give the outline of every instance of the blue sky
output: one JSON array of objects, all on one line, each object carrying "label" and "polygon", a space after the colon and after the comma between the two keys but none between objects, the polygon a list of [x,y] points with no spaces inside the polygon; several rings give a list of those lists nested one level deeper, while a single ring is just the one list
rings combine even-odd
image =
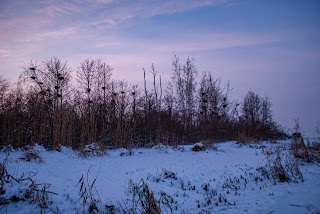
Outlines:
[{"label": "blue sky", "polygon": [[40,62],[54,56],[68,61],[70,67],[75,71],[79,62],[86,58],[102,58],[114,68],[113,75],[115,79],[125,79],[133,83],[141,82],[143,77],[142,68],[148,69],[153,62],[164,80],[169,78],[171,71],[171,61],[173,50],[182,60],[189,56],[195,57],[199,72],[208,71],[225,83],[230,82],[233,89],[232,98],[241,100],[245,93],[251,89],[263,96],[271,97],[276,121],[288,128],[292,127],[295,119],[299,118],[305,131],[314,131],[320,116],[320,1],[314,0],[204,0],[75,0],[68,1],[60,0],[27,1],[23,0],[1,0],[0,8],[0,73],[14,83],[21,72],[21,66],[31,60]]}]

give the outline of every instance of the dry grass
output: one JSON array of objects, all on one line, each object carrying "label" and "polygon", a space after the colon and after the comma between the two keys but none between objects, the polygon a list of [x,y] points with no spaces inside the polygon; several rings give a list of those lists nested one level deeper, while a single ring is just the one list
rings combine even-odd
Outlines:
[{"label": "dry grass", "polygon": [[132,182],[132,180],[129,181],[127,192],[132,195],[131,207],[129,209],[124,203],[123,206],[119,204],[121,207],[123,212],[126,213],[132,213],[153,214],[159,214],[161,213],[161,209],[159,205],[159,201],[155,199],[154,193],[150,190],[146,182],[145,183],[143,179],[141,179],[139,183],[136,184]]},{"label": "dry grass", "polygon": [[19,159],[30,162],[30,161],[43,162],[43,160],[39,153],[39,152],[36,151],[32,149],[28,149],[30,150],[25,151]]},{"label": "dry grass", "polygon": [[104,147],[101,144],[97,143],[91,143],[93,144],[89,144],[85,146],[81,151],[80,149],[80,155],[83,157],[98,156],[102,156],[107,154]]},{"label": "dry grass", "polygon": [[272,179],[277,180],[280,182],[295,182],[304,181],[303,176],[300,169],[300,161],[292,154],[288,151],[284,150],[281,150],[279,147],[277,148],[264,151],[264,154],[267,156],[268,164],[267,168],[264,170],[266,173],[265,175],[270,178],[274,178]]},{"label": "dry grass", "polygon": [[303,138],[300,133],[294,133],[292,137],[290,148],[292,152],[295,157],[309,163],[312,162],[320,162],[320,142],[316,142],[310,143],[308,139],[306,144]]},{"label": "dry grass", "polygon": [[320,162],[320,143],[313,143],[315,144],[310,144],[307,146],[309,158],[309,160],[318,162],[319,164]]},{"label": "dry grass", "polygon": [[[26,201],[32,204],[36,204],[40,209],[41,213],[46,209],[48,209],[53,212],[53,211],[50,207],[53,203],[49,196],[53,194],[57,195],[56,193],[49,191],[50,184],[37,184],[33,177],[37,174],[35,173],[25,173],[20,177],[16,177],[11,174],[7,171],[6,165],[7,163],[7,159],[2,163],[0,163],[0,204],[1,206],[0,211],[6,213],[5,207],[10,204],[22,201]],[[7,188],[17,191],[12,191],[6,192]]]},{"label": "dry grass", "polygon": [[102,201],[101,200],[99,195],[95,186],[95,183],[97,179],[97,177],[91,182],[89,182],[89,175],[90,169],[89,167],[86,177],[83,175],[82,175],[78,182],[77,187],[79,187],[79,194],[80,196],[77,202],[82,201],[83,211],[83,213],[86,213],[86,208],[84,207],[87,207],[89,213],[99,213],[99,212],[97,204]]},{"label": "dry grass", "polygon": [[237,137],[236,138],[237,143],[243,144],[258,143],[260,142],[260,139],[255,138],[247,134],[243,131],[239,132]]},{"label": "dry grass", "polygon": [[275,148],[272,148],[264,150],[263,151],[263,152],[266,156],[268,163],[265,167],[259,167],[259,170],[264,177],[268,179],[273,179],[276,183],[276,181],[283,182],[303,182],[304,180],[302,173],[300,169],[300,165],[301,161],[293,155],[292,151],[286,149],[282,149],[279,147]]}]

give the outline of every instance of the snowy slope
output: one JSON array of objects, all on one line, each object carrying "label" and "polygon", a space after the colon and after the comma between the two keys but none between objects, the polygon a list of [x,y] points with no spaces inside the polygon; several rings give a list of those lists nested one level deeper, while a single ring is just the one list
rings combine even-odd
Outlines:
[{"label": "snowy slope", "polygon": [[[80,185],[76,186],[83,174],[85,183],[91,185],[95,178],[93,194],[95,199],[99,199],[98,208],[102,213],[107,213],[105,205],[114,205],[118,212],[133,206],[132,195],[130,188],[134,184],[142,184],[142,180],[148,184],[156,199],[165,199],[167,203],[161,205],[163,213],[170,212],[170,208],[175,213],[306,213],[312,213],[312,207],[320,210],[320,167],[315,164],[302,164],[301,169],[304,179],[296,182],[282,183],[264,177],[256,169],[267,165],[266,155],[262,153],[270,147],[277,147],[286,148],[287,142],[279,144],[239,145],[233,142],[218,143],[212,148],[199,152],[193,152],[190,145],[184,146],[174,149],[170,147],[160,146],[150,149],[134,149],[131,156],[124,155],[127,151],[123,149],[117,150],[108,150],[105,156],[81,158],[75,151],[63,147],[61,152],[53,151],[47,151],[40,146],[36,146],[35,150],[39,151],[44,162],[33,161],[29,162],[19,159],[24,151],[14,151],[9,153],[7,165],[8,172],[17,177],[28,172],[36,172],[34,178],[38,184],[50,184],[50,191],[57,194],[50,194],[50,209],[42,209],[46,213],[80,213],[88,211],[88,206],[83,207],[79,192]],[[40,209],[37,205],[20,201],[1,208],[1,212],[14,213],[39,213]],[[1,163],[6,157],[6,152],[0,151],[0,157]],[[131,186],[129,180],[132,180]]]}]

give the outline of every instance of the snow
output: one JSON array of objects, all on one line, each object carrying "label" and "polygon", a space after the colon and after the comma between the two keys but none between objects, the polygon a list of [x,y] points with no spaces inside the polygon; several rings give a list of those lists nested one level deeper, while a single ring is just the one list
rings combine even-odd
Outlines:
[{"label": "snow", "polygon": [[[11,175],[19,177],[28,173],[35,173],[34,178],[38,184],[49,184],[49,191],[57,194],[50,194],[50,209],[41,209],[46,213],[75,213],[88,212],[87,206],[83,207],[78,185],[80,178],[84,175],[84,184],[88,187],[96,180],[92,191],[94,198],[102,200],[98,204],[98,209],[105,213],[106,211],[105,205],[114,206],[119,213],[122,208],[133,206],[132,195],[130,191],[130,184],[141,184],[143,180],[154,194],[156,199],[163,198],[170,199],[169,206],[161,205],[163,213],[170,212],[171,206],[173,213],[281,213],[312,213],[312,208],[320,210],[320,167],[316,164],[302,164],[301,169],[304,179],[297,182],[283,183],[264,178],[256,169],[264,166],[268,163],[266,156],[263,151],[272,147],[286,148],[288,141],[283,141],[278,144],[265,143],[240,145],[233,142],[218,143],[213,147],[208,146],[206,151],[193,152],[192,145],[180,146],[176,148],[160,145],[150,148],[134,149],[130,152],[124,149],[108,150],[105,155],[97,156],[82,157],[70,148],[62,147],[61,151],[48,151],[40,146],[35,146],[34,150],[38,151],[43,161],[34,161],[28,162],[20,159],[24,152],[19,150],[9,152],[7,159],[7,170]],[[15,213],[39,213],[40,208],[35,204],[31,204],[27,201],[20,201],[1,208],[0,212]],[[12,194],[19,191],[19,186],[5,186],[6,194]],[[1,163],[6,157],[7,153],[1,150],[0,156]]]}]

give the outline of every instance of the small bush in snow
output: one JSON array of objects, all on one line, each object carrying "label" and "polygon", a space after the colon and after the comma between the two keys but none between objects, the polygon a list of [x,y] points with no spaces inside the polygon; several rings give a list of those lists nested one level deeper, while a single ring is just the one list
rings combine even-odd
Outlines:
[{"label": "small bush in snow", "polygon": [[22,160],[30,162],[30,161],[43,162],[43,161],[42,157],[41,157],[39,152],[32,149],[28,149],[30,150],[25,151],[20,158]]},{"label": "small bush in snow", "polygon": [[158,173],[154,176],[153,177],[150,173],[148,176],[148,179],[154,182],[158,182],[157,183],[161,181],[165,181],[166,179],[170,179],[177,180],[178,178],[178,176],[173,172],[169,170],[162,168],[162,173]]},{"label": "small bush in snow", "polygon": [[161,170],[163,170],[162,175],[163,178],[165,179],[169,178],[172,179],[177,180],[177,175],[173,172],[169,170],[163,169]]},{"label": "small bush in snow", "polygon": [[81,155],[84,157],[97,156],[101,156],[106,155],[106,152],[102,146],[98,144],[94,143],[86,145],[84,149],[81,150]]},{"label": "small bush in snow", "polygon": [[201,143],[197,143],[193,145],[192,150],[193,151],[197,152],[201,151],[205,151],[206,149],[205,145]]}]

